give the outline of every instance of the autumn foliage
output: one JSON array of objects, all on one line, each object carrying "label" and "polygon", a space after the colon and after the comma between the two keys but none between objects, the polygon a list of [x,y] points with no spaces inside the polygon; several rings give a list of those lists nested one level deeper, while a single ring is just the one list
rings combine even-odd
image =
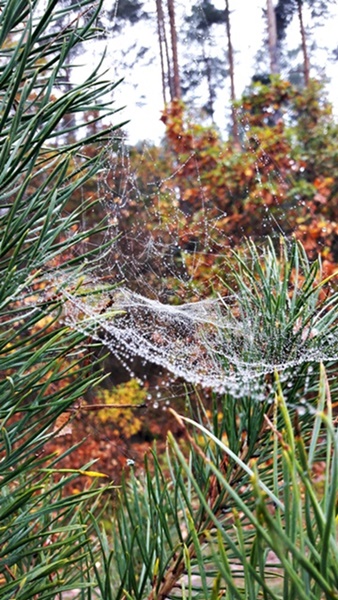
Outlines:
[{"label": "autumn foliage", "polygon": [[[302,91],[277,77],[266,83],[254,82],[235,108],[241,131],[241,148],[237,147],[229,136],[225,141],[216,129],[196,122],[181,101],[172,101],[161,116],[166,128],[166,135],[161,146],[138,146],[125,149],[117,141],[107,162],[105,172],[97,177],[96,184],[102,199],[102,216],[106,210],[111,224],[111,235],[119,235],[109,254],[109,274],[114,282],[124,277],[128,286],[166,302],[175,302],[204,297],[218,289],[222,291],[225,261],[232,249],[240,249],[247,238],[259,243],[269,234],[279,243],[280,235],[294,236],[302,242],[311,259],[321,252],[324,275],[331,275],[338,267],[338,231],[337,176],[335,160],[337,153],[337,129],[330,105],[324,100],[322,86],[314,80]],[[132,402],[142,404],[142,392],[134,381],[121,381],[113,364],[109,390],[94,392],[91,402],[102,404],[102,410],[95,412],[80,411],[72,435],[86,435],[86,427],[100,433],[96,436],[104,464],[109,465],[111,452],[118,467],[122,466],[130,453],[129,440],[141,441],[159,437],[163,423],[167,424],[167,415],[155,410],[154,419],[149,419],[149,404],[146,412],[138,409],[105,409],[104,405],[112,397],[114,403]],[[157,383],[157,373],[146,366],[150,388]],[[108,438],[114,442],[109,449],[103,441]],[[92,183],[88,193],[93,193],[96,185]]]},{"label": "autumn foliage", "polygon": [[[314,258],[321,252],[324,274],[330,276],[338,267],[338,237],[337,178],[335,160],[337,153],[337,129],[330,106],[322,97],[323,91],[318,82],[312,81],[306,89],[299,90],[286,81],[275,78],[268,83],[254,82],[235,108],[241,128],[241,147],[236,146],[231,137],[222,140],[220,132],[193,119],[182,102],[177,100],[168,105],[162,117],[166,127],[165,138],[160,146],[137,146],[126,149],[116,140],[106,157],[106,169],[87,184],[81,194],[102,200],[101,209],[96,204],[95,213],[87,211],[86,219],[98,221],[108,216],[111,237],[117,236],[108,256],[108,279],[114,282],[125,279],[128,286],[166,302],[177,302],[204,297],[223,287],[225,260],[232,249],[240,249],[247,237],[259,243],[269,234],[278,241],[281,234],[293,235],[302,242],[310,257]],[[149,419],[150,409],[146,389],[157,384],[158,373],[146,365],[148,380],[146,388],[140,388],[134,379],[122,381],[113,363],[110,383],[103,391],[98,388],[83,400],[83,407],[73,414],[70,443],[86,438],[77,455],[78,467],[95,454],[99,459],[98,467],[113,476],[121,471],[128,456],[136,456],[138,444],[141,453],[145,441],[159,438],[168,425],[167,414],[157,410]],[[135,408],[105,408],[105,404],[135,404]],[[99,410],[90,410],[91,403],[102,406]],[[143,403],[147,405],[146,411],[136,407]]]},{"label": "autumn foliage", "polygon": [[221,245],[225,234],[236,247],[245,235],[257,239],[269,233],[294,233],[312,254],[321,251],[327,266],[337,260],[337,226],[338,212],[336,199],[337,187],[334,160],[337,150],[337,127],[334,122],[330,105],[321,99],[321,86],[313,80],[306,90],[300,91],[287,82],[273,78],[270,84],[254,83],[237,106],[237,115],[242,126],[242,150],[238,151],[230,140],[223,142],[216,131],[190,122],[182,104],[177,101],[168,107],[162,118],[167,128],[167,137],[181,167],[177,170],[175,182],[180,186],[180,204],[183,214],[193,214],[197,211],[208,211],[208,220],[215,219],[215,244]]},{"label": "autumn foliage", "polygon": [[[109,176],[109,210],[116,223],[116,230],[123,234],[116,248],[120,255],[132,257],[125,275],[129,285],[138,287],[146,272],[150,288],[160,291],[161,281],[182,300],[188,288],[198,294],[207,293],[216,286],[229,248],[238,248],[247,237],[259,242],[267,236],[295,235],[313,258],[320,252],[326,274],[332,273],[338,260],[338,225],[336,156],[337,152],[337,126],[321,85],[312,80],[307,88],[301,90],[276,76],[267,82],[254,82],[235,107],[241,133],[241,147],[236,146],[231,137],[225,140],[215,128],[196,122],[182,102],[176,99],[167,106],[162,116],[166,131],[162,146],[130,147],[127,161],[124,154],[116,152]],[[159,250],[144,261],[145,248],[149,248],[150,243]]]}]

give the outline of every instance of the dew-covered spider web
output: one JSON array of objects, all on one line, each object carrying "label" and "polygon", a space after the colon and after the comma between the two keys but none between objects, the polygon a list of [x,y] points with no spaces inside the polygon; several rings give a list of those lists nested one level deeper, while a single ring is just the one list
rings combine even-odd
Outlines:
[{"label": "dew-covered spider web", "polygon": [[187,382],[200,385],[220,393],[231,392],[236,395],[247,394],[254,391],[256,381],[260,386],[262,376],[272,374],[275,370],[285,372],[303,364],[331,361],[337,359],[337,341],[335,336],[325,337],[324,343],[313,343],[318,333],[315,326],[304,328],[300,334],[296,324],[283,341],[277,326],[274,332],[275,339],[268,338],[262,327],[261,319],[250,319],[248,315],[239,315],[240,298],[229,296],[184,303],[178,306],[163,303],[119,286],[117,291],[109,294],[104,300],[109,308],[95,302],[91,305],[87,300],[84,304],[66,291],[64,293],[68,301],[67,323],[81,330],[81,321],[85,332],[90,322],[91,333],[107,346],[126,365],[133,356],[141,357],[145,364],[154,363]]},{"label": "dew-covered spider web", "polygon": [[[114,243],[101,256],[84,288],[100,290],[99,294],[89,295],[73,293],[67,285],[62,288],[66,301],[66,323],[88,333],[106,346],[132,377],[137,376],[143,385],[147,381],[149,365],[159,366],[161,384],[149,389],[149,398],[154,406],[182,392],[182,386],[175,387],[174,381],[193,384],[218,393],[230,392],[239,396],[254,393],[256,398],[266,399],[267,391],[273,389],[273,372],[278,371],[287,380],[303,366],[336,361],[338,354],[336,330],[337,319],[332,317],[333,333],[322,336],[317,324],[326,315],[320,310],[289,320],[282,329],[277,319],[271,327],[264,324],[264,307],[255,305],[257,298],[249,299],[239,285],[235,293],[227,289],[234,276],[227,266],[233,264],[233,240],[223,231],[222,236],[213,215],[209,220],[207,206],[202,207],[192,240],[185,233],[187,217],[177,202],[172,202],[168,213],[161,208],[160,188],[170,185],[174,172],[165,180],[149,180],[148,185],[154,190],[146,199],[131,164],[128,147],[121,143],[118,151],[126,167],[119,189],[113,185],[120,175],[115,162],[118,154],[114,147],[98,184],[103,209],[107,213],[110,225],[103,242],[114,238]],[[266,209],[265,226],[277,247],[286,236],[275,213]],[[264,263],[267,242],[262,235],[256,248]],[[141,161],[153,150],[145,144],[140,153]],[[135,356],[140,359],[136,374],[132,367]],[[253,257],[244,252],[249,267],[253,265]],[[272,176],[281,179],[277,169]],[[289,250],[293,243],[283,241]],[[261,177],[257,160],[257,179]],[[219,219],[225,218],[224,212]]]},{"label": "dew-covered spider web", "polygon": [[[247,196],[238,209],[236,191],[229,186],[228,201],[223,201],[221,184],[213,190],[203,171],[203,152],[208,155],[208,147],[200,149],[200,136],[183,152],[168,148],[171,140],[130,144],[123,133],[110,141],[96,186],[102,212],[110,225],[99,243],[105,248],[96,265],[87,265],[90,276],[84,278],[80,294],[73,284],[61,283],[60,288],[67,301],[65,319],[68,324],[101,341],[133,376],[133,358],[138,356],[143,366],[136,374],[140,381],[146,380],[147,365],[154,364],[171,377],[221,393],[230,391],[238,396],[260,389],[263,397],[267,390],[260,383],[275,372],[289,373],[301,365],[337,360],[337,321],[328,305],[328,317],[319,310],[289,319],[286,313],[284,326],[277,320],[267,323],[262,305],[253,297],[233,282],[234,275],[228,267],[234,248],[242,249],[246,239],[254,238],[263,261],[266,254],[266,240],[269,235],[278,248],[280,238],[291,236],[296,213],[303,218],[306,207],[301,192],[288,197],[294,165],[290,157],[288,175],[281,158],[281,168],[272,151],[262,145],[257,130],[239,109],[239,132],[240,142],[250,160],[240,176],[248,178]],[[236,154],[226,154],[225,145],[220,144],[218,176],[226,178],[232,160],[236,163]],[[272,115],[267,111],[266,122],[278,127],[279,119],[292,119],[287,107],[282,115]],[[143,68],[150,68],[154,61],[154,50],[143,52]],[[119,39],[120,29],[107,27],[107,36],[114,44]],[[210,58],[217,56],[214,38],[205,39]],[[332,323],[332,334],[321,334],[325,318]],[[143,26],[155,36],[148,19]],[[206,93],[201,82],[200,95]],[[218,147],[211,135],[209,142]],[[215,98],[215,110],[221,100]],[[198,113],[191,110],[192,120]],[[292,310],[286,302],[286,311]]]}]

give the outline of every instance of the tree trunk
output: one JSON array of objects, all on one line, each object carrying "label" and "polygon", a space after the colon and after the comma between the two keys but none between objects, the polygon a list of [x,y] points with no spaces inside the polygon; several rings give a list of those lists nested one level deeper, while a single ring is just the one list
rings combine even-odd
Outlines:
[{"label": "tree trunk", "polygon": [[238,125],[236,110],[234,104],[236,97],[235,92],[234,69],[234,62],[233,49],[231,37],[230,11],[229,6],[229,0],[225,0],[226,22],[226,27],[228,47],[228,61],[229,65],[230,85],[231,108],[232,124],[232,132],[235,145],[239,148],[240,147]]},{"label": "tree trunk", "polygon": [[[162,0],[156,0],[157,22],[158,37],[159,43],[160,54],[161,72],[162,88],[162,92],[164,107],[167,103],[166,94],[166,76],[164,62],[164,54],[163,49],[165,46],[165,37],[166,39],[165,33],[164,18],[163,13]],[[169,78],[169,72],[168,75]]]},{"label": "tree trunk", "polygon": [[169,45],[168,41],[166,28],[164,14],[163,9],[162,0],[160,0],[162,12],[163,22],[163,39],[164,43],[165,53],[167,68],[167,78],[166,82],[169,89],[169,95],[170,99],[174,97],[173,82],[172,71],[170,57]]},{"label": "tree trunk", "polygon": [[303,56],[303,65],[304,83],[306,87],[309,83],[310,77],[310,66],[308,52],[307,53],[306,35],[304,26],[303,17],[302,4],[303,4],[302,0],[297,0],[298,11],[299,25],[300,25],[301,41]]},{"label": "tree trunk", "polygon": [[277,31],[275,10],[274,9],[272,0],[267,0],[267,8],[268,30],[268,42],[270,62],[270,70],[271,74],[279,74],[280,71],[279,66],[278,56],[277,39]]},{"label": "tree trunk", "polygon": [[173,85],[173,90],[172,99],[176,98],[179,99],[181,98],[181,94],[180,81],[178,61],[177,40],[177,34],[175,20],[175,15],[174,0],[167,0],[169,18],[171,38],[172,53],[173,71],[173,75],[172,79]]},{"label": "tree trunk", "polygon": [[208,91],[208,100],[206,106],[208,115],[212,118],[210,119],[214,125],[214,115],[215,91],[212,82],[212,75],[210,63],[210,59],[205,49],[205,45],[203,42],[202,47],[202,55],[206,70],[206,75]]}]

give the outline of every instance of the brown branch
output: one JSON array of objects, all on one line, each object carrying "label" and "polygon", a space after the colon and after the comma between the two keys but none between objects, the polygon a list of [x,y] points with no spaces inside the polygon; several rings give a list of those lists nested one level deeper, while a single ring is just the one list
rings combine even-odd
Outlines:
[{"label": "brown branch", "polygon": [[179,73],[178,54],[177,32],[176,28],[175,17],[175,13],[174,0],[167,0],[169,19],[171,39],[172,53],[173,77],[173,96],[171,100],[175,98],[180,99],[181,97],[180,77]]},{"label": "brown branch", "polygon": [[[168,570],[160,583],[158,590],[153,588],[148,597],[147,600],[166,600],[170,594],[172,590],[177,584],[180,578],[185,573],[185,563],[182,549],[178,556],[177,555],[173,557],[173,564]],[[170,412],[178,422],[186,438],[196,452],[207,464],[211,464],[210,460],[196,442],[189,432],[183,420],[177,412],[170,408]],[[217,498],[214,494],[214,489],[213,480],[211,483],[206,500],[211,502],[211,509]],[[202,541],[206,538],[206,533],[207,529],[212,527],[215,523],[211,522],[209,527],[204,527],[202,531],[196,533]],[[189,556],[190,560],[196,556],[194,545],[190,545],[189,552]]]},{"label": "brown branch", "polygon": [[[164,60],[164,56],[163,47],[165,44],[165,35],[164,18],[163,13],[162,0],[156,0],[157,20],[157,29],[159,45],[160,54],[161,74],[162,88],[162,92],[164,107],[167,103],[166,94],[166,82]],[[168,77],[170,76],[168,72]]]},{"label": "brown branch", "polygon": [[280,443],[280,444],[284,451],[288,451],[290,448],[289,444],[286,443],[284,439],[282,434],[278,431],[274,425],[270,420],[267,415],[264,415],[265,422],[266,422],[269,428],[276,436]]},{"label": "brown branch", "polygon": [[130,403],[131,404],[88,404],[84,405],[82,404],[78,406],[74,406],[66,410],[65,412],[75,412],[84,410],[87,411],[96,411],[107,408],[114,409],[144,408],[148,405],[146,403],[138,404],[134,404]]},{"label": "brown branch", "polygon": [[276,18],[275,11],[272,0],[267,0],[267,8],[268,30],[268,42],[270,62],[270,70],[272,74],[279,74],[280,71],[278,61],[277,43],[277,39]]}]

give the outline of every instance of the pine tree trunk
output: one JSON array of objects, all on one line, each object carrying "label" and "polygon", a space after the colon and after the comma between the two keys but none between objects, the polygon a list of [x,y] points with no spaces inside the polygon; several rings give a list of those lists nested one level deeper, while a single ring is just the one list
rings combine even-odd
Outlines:
[{"label": "pine tree trunk", "polygon": [[[164,107],[167,103],[166,92],[166,76],[164,62],[164,54],[163,49],[165,46],[165,33],[164,18],[163,13],[162,0],[156,0],[157,21],[157,25],[159,45],[160,54],[161,72],[162,88],[162,92]],[[168,75],[169,78],[169,72]]]},{"label": "pine tree trunk", "polygon": [[267,9],[268,31],[268,42],[270,62],[270,70],[271,74],[279,74],[279,67],[277,41],[277,31],[275,10],[274,9],[272,0],[267,0]]},{"label": "pine tree trunk", "polygon": [[[171,65],[170,56],[169,45],[166,30],[164,16],[163,14],[163,26],[164,42],[165,54],[167,66],[167,86],[169,89],[169,95],[171,100],[174,97],[173,80],[172,70]],[[162,8],[162,13],[163,11],[163,6]]]},{"label": "pine tree trunk", "polygon": [[309,84],[310,76],[310,66],[308,53],[307,51],[306,36],[303,19],[302,0],[297,0],[298,10],[299,26],[300,24],[301,41],[303,56],[303,65],[304,83],[306,87]]},{"label": "pine tree trunk", "polygon": [[233,48],[231,38],[231,30],[230,17],[229,0],[225,0],[226,22],[226,27],[228,47],[228,58],[229,66],[230,86],[231,107],[232,125],[232,131],[234,142],[237,147],[240,147],[239,137],[237,116],[236,111],[234,104],[236,97],[235,92],[234,69],[234,65]]},{"label": "pine tree trunk", "polygon": [[212,76],[210,64],[210,60],[205,48],[204,44],[202,44],[202,54],[206,69],[206,77],[207,81],[208,93],[207,110],[208,114],[211,118],[212,123],[214,123],[214,113],[215,91],[212,84]]},{"label": "pine tree trunk", "polygon": [[172,54],[173,68],[173,75],[172,79],[173,83],[173,90],[172,99],[176,98],[179,99],[181,98],[181,94],[180,81],[178,60],[177,41],[177,34],[175,20],[175,15],[174,0],[167,0],[169,18],[171,37]]}]

